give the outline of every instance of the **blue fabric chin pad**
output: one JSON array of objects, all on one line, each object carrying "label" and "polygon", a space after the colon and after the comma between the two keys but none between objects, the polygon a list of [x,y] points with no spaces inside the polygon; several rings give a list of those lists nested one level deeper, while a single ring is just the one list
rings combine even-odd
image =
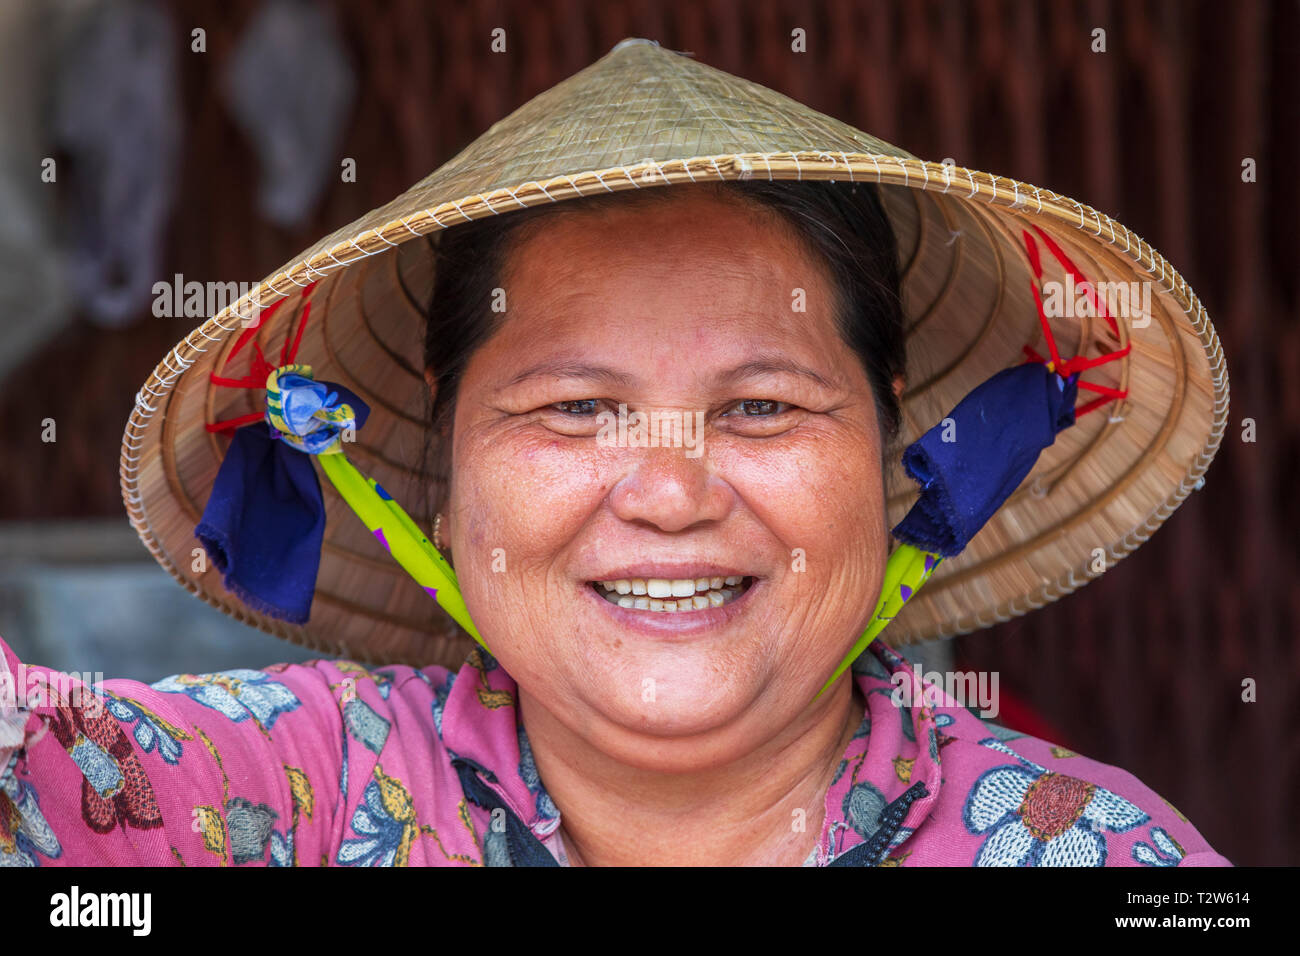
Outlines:
[{"label": "blue fabric chin pad", "polygon": [[[225,587],[253,611],[298,625],[308,621],[315,590],[325,526],[325,510],[320,484],[311,455],[298,450],[283,440],[272,426],[263,421],[236,428],[195,533],[222,576]],[[314,383],[333,393],[330,407],[340,402],[352,404],[360,428],[370,409],[352,391],[333,383]]]},{"label": "blue fabric chin pad", "polygon": [[902,460],[906,473],[921,485],[921,497],[892,532],[898,540],[947,557],[958,555],[1031,471],[1042,450],[1052,445],[1058,432],[1074,423],[1078,375],[1061,378],[1041,363],[1031,362],[1001,371],[970,392],[948,416],[905,450]]}]

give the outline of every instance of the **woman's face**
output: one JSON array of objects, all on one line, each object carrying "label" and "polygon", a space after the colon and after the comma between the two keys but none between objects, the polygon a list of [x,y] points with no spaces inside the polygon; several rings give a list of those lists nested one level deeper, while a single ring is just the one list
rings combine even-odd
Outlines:
[{"label": "woman's face", "polygon": [[[781,222],[714,196],[675,186],[679,196],[666,205],[581,213],[541,223],[514,248],[502,277],[506,308],[498,332],[471,358],[462,380],[454,420],[452,479],[447,535],[467,607],[485,641],[521,690],[594,746],[630,764],[669,770],[716,765],[754,748],[797,720],[867,622],[877,599],[886,553],[879,436],[870,385],[860,361],[835,331],[831,278]],[[658,448],[633,420],[619,441],[619,405],[652,417]],[[654,596],[690,581],[689,610],[651,610],[683,598]],[[629,609],[607,599],[604,582],[628,581],[633,590]]]}]

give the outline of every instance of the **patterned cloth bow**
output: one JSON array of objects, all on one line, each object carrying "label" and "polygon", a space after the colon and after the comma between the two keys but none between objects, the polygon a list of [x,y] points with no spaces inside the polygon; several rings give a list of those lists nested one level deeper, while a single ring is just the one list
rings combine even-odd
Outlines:
[{"label": "patterned cloth bow", "polygon": [[341,453],[343,441],[353,438],[358,424],[353,407],[349,402],[338,402],[340,391],[338,386],[313,380],[311,366],[291,363],[276,369],[269,374],[266,385],[266,421],[278,432],[281,439],[299,451],[315,455]]},{"label": "patterned cloth bow", "polygon": [[235,429],[195,534],[222,575],[225,586],[251,609],[299,625],[308,621],[316,583],[325,524],[325,509],[319,480],[309,455],[336,455],[369,415],[369,406],[344,386],[312,380],[310,366],[290,364],[271,370],[266,379],[266,407],[264,419]]}]

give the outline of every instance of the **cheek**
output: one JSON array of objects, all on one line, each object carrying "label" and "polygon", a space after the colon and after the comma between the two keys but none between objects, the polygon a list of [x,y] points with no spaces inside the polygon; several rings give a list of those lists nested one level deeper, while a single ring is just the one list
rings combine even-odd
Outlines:
[{"label": "cheek", "polygon": [[583,446],[577,438],[521,432],[500,433],[477,440],[472,435],[456,447],[452,508],[463,524],[457,535],[477,554],[503,547],[508,564],[513,556],[522,567],[536,559],[554,558],[603,499],[611,484],[602,469],[598,449]]},{"label": "cheek", "polygon": [[880,460],[873,436],[851,429],[819,432],[801,439],[780,443],[732,443],[715,446],[714,463],[763,521],[788,547],[824,551],[877,539],[883,526],[883,495]]}]

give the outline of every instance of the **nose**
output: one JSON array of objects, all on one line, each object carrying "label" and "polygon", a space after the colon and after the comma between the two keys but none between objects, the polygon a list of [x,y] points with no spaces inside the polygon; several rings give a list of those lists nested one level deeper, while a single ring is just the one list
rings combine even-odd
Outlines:
[{"label": "nose", "polygon": [[638,457],[610,493],[610,505],[615,515],[623,521],[644,523],[667,533],[682,531],[702,522],[719,521],[726,517],[733,505],[735,492],[726,481],[713,472],[706,453],[698,457],[689,457],[684,448],[653,447],[624,451]]}]

